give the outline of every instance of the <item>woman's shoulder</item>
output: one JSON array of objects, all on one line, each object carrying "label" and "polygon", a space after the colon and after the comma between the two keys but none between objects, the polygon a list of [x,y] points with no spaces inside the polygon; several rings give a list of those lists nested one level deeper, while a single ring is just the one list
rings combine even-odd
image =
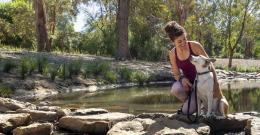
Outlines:
[{"label": "woman's shoulder", "polygon": [[202,46],[199,42],[195,41],[189,41],[190,45],[191,43],[191,48],[194,49],[198,49],[202,48]]},{"label": "woman's shoulder", "polygon": [[173,48],[170,50],[169,51],[170,56],[171,55],[175,55],[175,50],[176,48],[175,47]]}]

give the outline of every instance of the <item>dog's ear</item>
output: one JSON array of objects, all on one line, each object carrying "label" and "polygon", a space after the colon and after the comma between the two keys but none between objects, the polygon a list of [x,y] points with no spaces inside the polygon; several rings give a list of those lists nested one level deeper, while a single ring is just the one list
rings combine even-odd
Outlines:
[{"label": "dog's ear", "polygon": [[204,67],[208,67],[211,61],[213,63],[217,60],[213,58],[206,58],[208,59],[204,59],[206,60],[204,65],[202,66]]},{"label": "dog's ear", "polygon": [[208,58],[205,60],[209,63],[210,62],[214,63],[216,60],[215,58]]}]

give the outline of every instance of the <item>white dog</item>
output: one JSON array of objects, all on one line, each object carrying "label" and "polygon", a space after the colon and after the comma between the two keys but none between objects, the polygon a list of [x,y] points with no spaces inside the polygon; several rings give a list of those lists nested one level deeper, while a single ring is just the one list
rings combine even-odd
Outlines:
[{"label": "white dog", "polygon": [[[223,95],[221,91],[216,92],[219,94],[216,94],[212,93],[217,91],[213,91],[214,86],[214,82],[213,73],[212,73],[210,68],[211,62],[215,62],[215,59],[205,57],[205,56],[200,55],[198,56],[191,56],[190,60],[193,65],[195,65],[197,72],[197,77],[196,75],[197,81],[197,91],[198,115],[201,115],[201,102],[207,111],[206,117],[209,117],[217,115],[219,116],[218,118],[226,117],[227,115],[228,107],[228,103],[226,99]],[[213,98],[213,94],[215,95]]]}]

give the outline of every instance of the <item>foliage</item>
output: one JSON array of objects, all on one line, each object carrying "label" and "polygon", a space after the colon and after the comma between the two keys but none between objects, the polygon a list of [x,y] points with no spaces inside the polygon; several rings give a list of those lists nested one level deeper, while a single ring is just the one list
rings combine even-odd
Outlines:
[{"label": "foliage", "polygon": [[134,81],[139,83],[139,85],[144,85],[144,83],[149,83],[149,80],[150,76],[148,74],[141,71],[135,71],[133,74],[132,78],[133,77],[132,81],[133,79]]},{"label": "foliage", "polygon": [[62,63],[62,65],[61,63],[58,69],[58,73],[57,73],[60,78],[64,78],[62,79],[65,80],[67,76],[67,73],[68,75],[66,68],[67,70],[66,65],[66,63]]},{"label": "foliage", "polygon": [[4,64],[3,71],[4,72],[8,73],[13,69],[17,67],[17,63],[16,65],[14,62],[10,60],[6,60]]},{"label": "foliage", "polygon": [[50,63],[49,65],[48,63],[48,71],[50,75],[52,81],[54,81],[56,77],[58,74],[59,67],[55,64],[54,63]]},{"label": "foliage", "polygon": [[112,71],[107,71],[104,76],[105,80],[109,81],[111,83],[116,83],[117,81],[117,73]]},{"label": "foliage", "polygon": [[45,70],[46,71],[47,70],[48,60],[46,57],[39,57],[37,58],[37,62],[38,72],[41,74],[43,74]]},{"label": "foliage", "polygon": [[79,75],[79,74],[81,70],[82,62],[81,60],[71,60],[73,61],[69,61],[68,66],[68,70],[69,78],[72,78],[72,75]]},{"label": "foliage", "polygon": [[128,68],[123,68],[119,70],[120,77],[126,81],[133,81],[131,79],[133,78],[132,75],[134,72],[134,71]]},{"label": "foliage", "polygon": [[29,62],[31,62],[31,58],[27,57],[24,57],[20,59],[20,74],[23,80],[24,78],[25,80],[26,75],[29,71],[31,63]]}]

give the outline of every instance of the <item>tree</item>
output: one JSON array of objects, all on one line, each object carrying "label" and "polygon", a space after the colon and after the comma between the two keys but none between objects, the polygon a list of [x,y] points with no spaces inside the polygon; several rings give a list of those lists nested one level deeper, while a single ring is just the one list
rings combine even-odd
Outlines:
[{"label": "tree", "polygon": [[45,50],[49,52],[51,48],[50,47],[48,43],[48,36],[46,24],[46,16],[45,9],[44,0],[35,0],[35,8],[36,20],[36,24],[37,40],[38,43],[37,50],[38,51],[40,52]]},{"label": "tree", "polygon": [[118,0],[118,4],[117,19],[117,36],[118,40],[117,43],[118,47],[116,59],[121,60],[131,59],[131,57],[128,45],[128,18],[129,14],[130,0]]},{"label": "tree", "polygon": [[[239,25],[238,25],[240,29],[241,30],[233,32],[231,31],[235,29],[232,28],[232,22],[234,15],[233,17],[232,11],[232,7],[237,6],[239,5],[234,5],[233,0],[229,0],[228,3],[228,15],[227,31],[227,43],[229,59],[228,66],[230,69],[232,66],[232,61],[235,50],[237,47],[243,35],[245,26],[246,24],[246,19],[249,5],[250,1],[251,0],[246,0],[245,4],[240,6],[242,6],[242,10],[244,10],[245,11],[241,13],[244,13],[240,17],[238,13],[239,23],[241,20],[241,24]],[[231,34],[235,34],[236,37],[232,37],[234,36]]]}]

